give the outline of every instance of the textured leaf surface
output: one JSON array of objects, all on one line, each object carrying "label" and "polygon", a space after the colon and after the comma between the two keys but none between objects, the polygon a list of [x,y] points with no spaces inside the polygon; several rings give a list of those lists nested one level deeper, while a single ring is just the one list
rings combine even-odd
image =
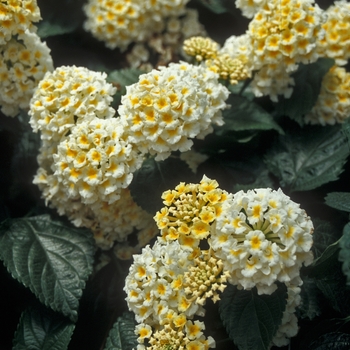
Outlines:
[{"label": "textured leaf surface", "polygon": [[339,255],[339,259],[342,263],[342,270],[347,279],[347,285],[350,286],[350,223],[344,226],[343,235],[339,242],[340,250]]},{"label": "textured leaf surface", "polygon": [[320,297],[321,293],[316,284],[314,278],[310,278],[306,276],[303,279],[303,284],[301,288],[301,304],[298,306],[297,311],[298,317],[303,318],[308,318],[311,320],[320,315],[321,313]]},{"label": "textured leaf surface", "polygon": [[331,192],[333,193],[328,193],[325,199],[325,203],[329,206],[336,209],[348,212],[350,212],[350,193],[348,192]]},{"label": "textured leaf surface", "polygon": [[234,94],[231,94],[226,103],[231,104],[231,108],[223,111],[223,115],[225,123],[222,127],[216,129],[216,133],[219,135],[223,135],[231,131],[258,130],[269,130],[273,129],[278,131],[281,134],[285,133],[274,120],[272,116],[261,107],[255,103],[242,96]]},{"label": "textured leaf surface", "polygon": [[37,308],[29,308],[23,312],[13,341],[13,350],[64,350],[68,347],[75,325],[67,319],[41,306]]},{"label": "textured leaf surface", "polygon": [[134,173],[133,181],[129,187],[133,198],[137,204],[147,211],[153,214],[163,206],[161,196],[164,191],[175,188],[180,182],[190,182],[193,178],[193,174],[185,162],[176,158],[169,158],[163,161],[157,162],[152,158],[145,160],[140,169]]},{"label": "textured leaf surface", "polygon": [[315,259],[321,256],[324,251],[325,251],[327,247],[334,243],[335,237],[337,237],[338,232],[336,227],[330,222],[315,218],[312,220],[314,225],[313,240],[313,244],[312,249]]},{"label": "textured leaf surface", "polygon": [[243,290],[239,290],[234,286],[230,285],[224,292],[219,306],[219,310],[221,318],[229,336],[234,342],[240,350],[265,350],[269,349],[269,345],[281,322],[283,313],[286,305],[287,291],[285,285],[280,285],[278,289],[271,295],[258,295],[256,290],[247,291]]},{"label": "textured leaf surface", "polygon": [[137,341],[137,337],[134,332],[136,324],[134,317],[134,313],[124,313],[122,317],[119,317],[113,326],[109,333],[109,337],[107,338],[106,345],[104,350],[131,350],[136,347],[138,343]]},{"label": "textured leaf surface", "polygon": [[91,234],[84,230],[67,227],[59,222],[52,221],[47,214],[35,217],[5,220],[0,226],[0,257],[13,277],[29,288],[38,297],[40,301],[54,310],[60,312],[74,320],[77,318],[77,312],[81,295],[87,279],[92,270],[94,247],[94,243]]},{"label": "textured leaf surface", "polygon": [[350,334],[343,333],[339,332],[333,332],[331,333],[327,333],[322,335],[315,341],[311,343],[308,349],[311,350],[346,350],[350,349]]},{"label": "textured leaf surface", "polygon": [[265,158],[266,163],[271,173],[275,174],[280,180],[281,186],[288,187],[290,191],[302,191],[311,190],[329,182],[337,180],[343,169],[343,167],[349,154],[349,148],[346,139],[341,130],[338,126],[324,128],[312,126],[303,128],[300,132],[286,135],[280,138],[279,142],[269,151]]},{"label": "textured leaf surface", "polygon": [[315,104],[319,94],[322,80],[324,76],[334,64],[334,60],[327,58],[320,58],[317,62],[306,65],[300,64],[299,68],[293,76],[295,83],[292,95],[289,99],[281,97],[279,102],[276,106],[277,113],[281,115],[286,115],[298,122],[302,126],[304,123],[303,119],[305,114],[309,112]]}]

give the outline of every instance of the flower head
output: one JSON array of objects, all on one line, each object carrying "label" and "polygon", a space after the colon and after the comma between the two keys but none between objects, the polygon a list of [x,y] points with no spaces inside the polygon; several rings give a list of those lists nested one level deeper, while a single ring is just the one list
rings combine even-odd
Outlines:
[{"label": "flower head", "polygon": [[236,0],[235,3],[236,7],[240,9],[242,11],[242,15],[248,18],[252,18],[267,2],[269,0]]},{"label": "flower head", "polygon": [[46,44],[41,41],[37,34],[26,30],[21,34],[11,39],[2,45],[0,47],[0,103],[3,113],[8,116],[13,116],[17,115],[20,109],[27,109],[34,90],[46,73],[53,70],[53,64],[49,49]]},{"label": "flower head", "polygon": [[305,116],[305,120],[307,123],[324,125],[328,124],[343,123],[346,119],[350,117],[350,73],[347,73],[344,68],[333,66],[323,78],[319,95],[315,105],[309,113]]},{"label": "flower head", "polygon": [[51,73],[48,72],[40,82],[30,102],[30,123],[34,131],[41,130],[41,138],[58,142],[74,126],[82,121],[87,121],[96,118],[106,119],[112,117],[116,112],[110,105],[113,99],[112,96],[117,90],[111,84],[106,82],[106,74],[91,71],[83,67],[67,66],[63,66],[56,69]]},{"label": "flower head", "polygon": [[350,4],[345,0],[338,1],[335,1],[333,5],[328,8],[325,12],[327,16],[327,21],[321,26],[325,32],[325,35],[317,41],[319,55],[327,57],[334,58],[337,65],[345,65],[350,57],[350,38],[349,34],[350,30]]},{"label": "flower head", "polygon": [[198,67],[185,63],[172,64],[167,67],[161,67],[139,77],[139,82],[127,87],[127,93],[122,98],[121,105],[118,110],[122,121],[129,136],[129,141],[137,146],[141,152],[155,154],[157,160],[164,159],[169,156],[171,151],[179,150],[183,152],[190,149],[192,142],[189,138],[202,138],[212,131],[211,123],[222,125],[221,109],[226,107],[225,101],[229,93],[227,89],[218,82],[217,75],[204,67]]},{"label": "flower head", "polygon": [[41,19],[39,6],[38,8],[36,0],[2,0],[0,3],[0,45],[4,45],[7,42],[11,40],[11,37],[19,34],[23,34],[27,29],[32,30],[34,26],[33,26],[32,22],[37,22]]},{"label": "flower head", "polygon": [[238,192],[224,203],[222,213],[216,220],[216,231],[212,233],[209,242],[216,255],[224,262],[224,268],[230,272],[229,282],[249,289],[255,286],[263,293],[272,293],[275,289],[274,281],[288,282],[299,276],[299,270],[302,264],[309,263],[309,257],[311,253],[313,225],[310,219],[302,209],[280,190],[276,191],[269,189],[250,190],[246,193],[242,191]]},{"label": "flower head", "polygon": [[211,58],[215,58],[218,52],[219,44],[215,42],[209,38],[200,37],[196,36],[198,37],[193,37],[188,39],[184,41],[183,48],[184,51],[187,55],[195,57],[196,60],[200,62]]}]

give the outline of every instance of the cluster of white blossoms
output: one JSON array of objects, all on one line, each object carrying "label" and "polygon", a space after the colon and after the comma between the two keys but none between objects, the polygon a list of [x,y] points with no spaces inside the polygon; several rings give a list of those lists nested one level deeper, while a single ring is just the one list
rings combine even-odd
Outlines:
[{"label": "cluster of white blossoms", "polygon": [[1,111],[7,116],[15,117],[21,109],[28,109],[30,99],[36,86],[43,77],[47,71],[53,70],[53,64],[49,49],[45,43],[41,42],[40,38],[35,32],[36,28],[32,22],[36,22],[40,20],[40,11],[35,0],[4,0],[0,2],[0,101]]},{"label": "cluster of white blossoms", "polygon": [[[129,66],[135,68],[140,68],[146,71],[148,71],[160,65],[165,65],[173,61],[177,61],[179,57],[186,57],[186,55],[182,49],[182,44],[184,40],[191,37],[200,35],[202,36],[206,35],[204,28],[199,22],[198,17],[198,11],[194,9],[186,9],[184,14],[180,16],[172,16],[161,22],[157,29],[147,41],[148,42],[137,41],[130,51],[126,56]],[[154,57],[155,64],[153,66],[149,61],[149,57]]]},{"label": "cluster of white blossoms", "polygon": [[216,220],[216,229],[210,238],[210,245],[216,255],[223,260],[225,269],[230,272],[229,282],[247,290],[256,286],[260,294],[270,294],[277,288],[275,282],[279,281],[283,283],[289,282],[299,276],[299,271],[302,265],[312,263],[313,256],[311,252],[313,225],[311,220],[301,208],[280,190],[276,191],[269,189],[257,189],[246,192],[240,191],[232,196],[223,204],[222,213]]},{"label": "cluster of white blossoms", "polygon": [[162,22],[165,17],[183,15],[186,3],[190,0],[179,0],[175,1],[167,0],[131,0],[127,1],[121,0],[89,0],[84,9],[87,19],[84,24],[84,28],[89,31],[98,39],[105,42],[106,46],[112,49],[117,47],[124,51],[130,43],[140,41],[145,41],[155,32],[159,32],[159,27],[162,27]]},{"label": "cluster of white blossoms", "polygon": [[310,112],[305,115],[305,122],[312,124],[318,124],[325,125],[329,124],[332,125],[336,123],[342,123],[350,117],[350,74],[344,68],[333,66],[323,78],[320,91],[316,103]]},{"label": "cluster of white blossoms", "polygon": [[32,22],[37,22],[41,19],[40,10],[38,6],[36,0],[2,0],[0,3],[0,45],[4,45],[13,38],[11,37],[20,34],[22,34],[28,29],[34,32],[35,28]]},{"label": "cluster of white blossoms", "polygon": [[235,0],[235,4],[236,8],[238,8],[242,11],[242,15],[248,18],[253,18],[256,13],[268,3],[268,0]]},{"label": "cluster of white blossoms", "polygon": [[[153,346],[159,338],[158,330],[164,333],[178,331],[184,337],[182,328],[194,315],[203,315],[206,299],[211,298],[214,302],[220,299],[219,292],[223,292],[227,282],[247,291],[256,288],[259,294],[272,294],[277,288],[276,282],[284,283],[287,287],[288,297],[281,324],[272,341],[277,346],[287,345],[290,337],[296,335],[298,329],[295,311],[300,302],[300,287],[303,283],[300,277],[300,270],[303,265],[308,266],[314,259],[311,251],[313,227],[312,222],[303,209],[280,190],[264,188],[230,194],[220,189],[217,182],[204,176],[199,184],[189,184],[181,183],[173,190],[164,191],[162,198],[165,205],[154,217],[161,235],[151,249],[148,245],[140,255],[134,255],[134,262],[130,269],[124,289],[127,295],[126,299],[130,310],[134,311],[138,325],[135,332],[141,345],[146,341]],[[137,349],[159,349],[142,345]],[[203,250],[202,246],[208,246],[209,250]],[[205,240],[204,244],[199,244],[200,240]],[[166,342],[162,345],[172,345]]]},{"label": "cluster of white blossoms", "polygon": [[53,64],[49,49],[45,43],[41,42],[39,37],[35,34],[27,30],[16,37],[11,38],[8,42],[0,46],[0,102],[2,112],[8,116],[16,116],[20,109],[27,109],[35,87],[47,72],[53,70]]},{"label": "cluster of white blossoms", "polygon": [[337,65],[345,65],[348,61],[350,57],[350,3],[345,0],[335,1],[333,5],[328,8],[325,12],[327,16],[327,21],[321,26],[325,32],[324,37],[317,41],[319,55],[334,58]]},{"label": "cluster of white blossoms", "polygon": [[183,62],[173,63],[166,67],[161,67],[146,74],[140,75],[138,82],[127,87],[127,92],[122,98],[118,111],[128,137],[128,141],[136,146],[140,152],[156,155],[156,160],[161,160],[167,158],[171,152],[179,150],[183,152],[189,150],[193,143],[190,138],[203,138],[213,130],[211,124],[223,125],[223,121],[221,112],[226,106],[225,100],[229,97],[229,90],[218,82],[218,75],[204,67],[194,66]]},{"label": "cluster of white blossoms", "polygon": [[[106,82],[106,74],[91,71],[86,68],[61,66],[51,73],[47,73],[36,89],[30,104],[30,124],[35,132],[41,131],[42,144],[38,157],[39,168],[34,180],[41,190],[46,203],[55,208],[60,215],[67,215],[74,225],[90,228],[94,234],[97,245],[102,249],[109,249],[118,241],[114,251],[118,257],[126,259],[141,249],[156,233],[157,229],[151,215],[142,210],[132,199],[127,187],[131,182],[134,171],[140,167],[143,159],[132,144],[128,143],[120,118],[113,118],[115,111],[110,105],[117,88]],[[136,246],[129,246],[127,237],[135,232],[137,238]]]},{"label": "cluster of white blossoms", "polygon": [[[216,346],[214,341],[210,336],[207,340],[203,334],[205,327],[203,322],[191,320],[196,316],[203,316],[205,312],[203,306],[207,298],[211,298],[215,302],[220,299],[218,293],[223,291],[226,287],[227,273],[223,273],[223,263],[208,251],[201,251],[196,254],[185,249],[178,241],[164,242],[158,239],[151,249],[148,245],[142,250],[142,254],[134,255],[134,261],[130,268],[129,273],[126,279],[124,288],[129,309],[135,313],[136,320],[139,324],[135,330],[140,344],[137,349],[161,349],[174,346],[178,349],[205,349]],[[146,341],[147,345],[143,345]]]}]

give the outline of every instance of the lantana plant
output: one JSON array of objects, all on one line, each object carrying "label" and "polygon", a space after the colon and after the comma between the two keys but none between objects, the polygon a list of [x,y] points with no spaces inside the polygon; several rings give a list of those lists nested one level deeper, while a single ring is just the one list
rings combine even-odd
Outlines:
[{"label": "lantana plant", "polygon": [[243,350],[348,349],[350,345],[350,247],[350,189],[347,181],[350,173],[350,4],[344,0],[94,0],[61,0],[59,8],[54,0],[0,0],[0,138],[3,147],[0,160],[0,206],[1,349],[182,350],[233,349]]}]

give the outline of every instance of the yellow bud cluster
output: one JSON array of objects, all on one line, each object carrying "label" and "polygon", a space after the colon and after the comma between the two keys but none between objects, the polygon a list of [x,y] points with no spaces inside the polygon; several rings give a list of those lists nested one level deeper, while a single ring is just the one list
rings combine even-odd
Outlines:
[{"label": "yellow bud cluster", "polygon": [[215,58],[217,55],[219,47],[219,44],[209,38],[206,38],[198,36],[197,37],[193,37],[184,41],[183,48],[184,51],[187,55],[195,57],[196,60],[200,62],[204,60]]},{"label": "yellow bud cluster", "polygon": [[246,66],[241,60],[232,58],[227,54],[223,54],[216,57],[211,60],[206,61],[207,66],[212,70],[220,75],[221,78],[225,80],[229,80],[230,84],[233,85],[237,84],[239,80],[244,80],[250,77],[250,73],[246,67]]}]

